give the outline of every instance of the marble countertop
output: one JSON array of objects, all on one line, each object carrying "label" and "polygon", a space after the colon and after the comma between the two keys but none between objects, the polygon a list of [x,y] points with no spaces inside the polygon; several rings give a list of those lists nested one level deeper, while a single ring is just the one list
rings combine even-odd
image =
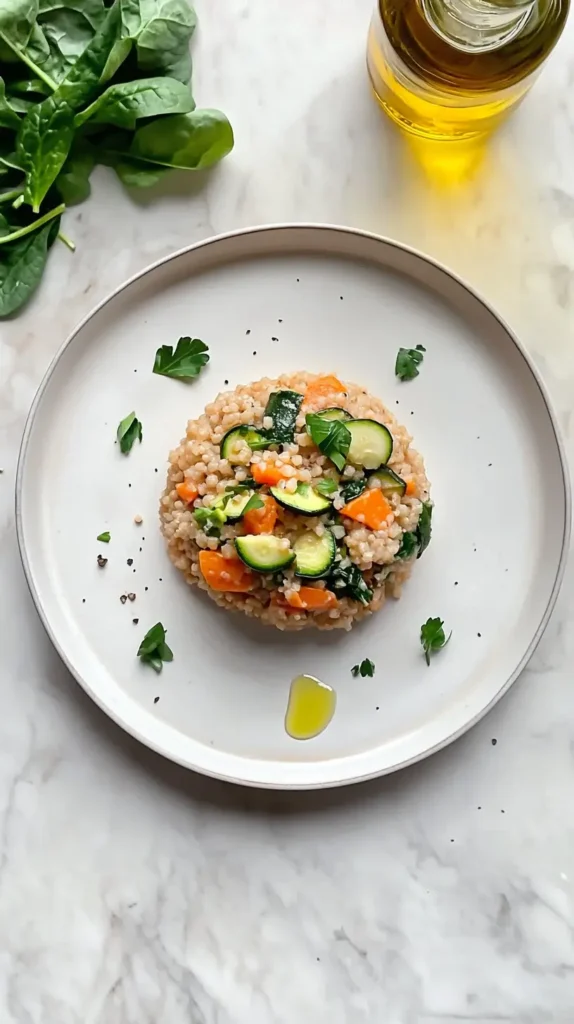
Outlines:
[{"label": "marble countertop", "polygon": [[573,454],[574,356],[574,26],[572,22],[532,94],[495,140],[472,178],[447,185],[430,180],[370,99],[363,55],[372,0],[222,0],[197,2],[200,27],[194,46],[197,100],[226,110],[236,132],[236,150],[215,172],[191,181],[184,174],[141,198],[129,197],[106,169],[96,172],[92,200],[68,213],[65,230],[78,244],[75,255],[58,246],[38,295],[22,317],[0,325],[0,593],[2,709],[0,724],[0,1020],[5,1024],[448,1024],[452,1022],[542,1024],[574,1020],[574,631],[574,582],[571,568],[546,636],[520,681],[484,721],[451,748],[396,776],[338,792],[291,795],[244,791],[192,775],[143,749],[104,717],[69,676],[45,636],[25,586],[16,546],[13,509],[15,463],[26,412],[53,353],[74,324],[127,276],[178,247],[221,231],[269,221],[308,220],[343,223],[379,232],[415,245],[450,265],[492,301],[523,338],[546,379]]}]

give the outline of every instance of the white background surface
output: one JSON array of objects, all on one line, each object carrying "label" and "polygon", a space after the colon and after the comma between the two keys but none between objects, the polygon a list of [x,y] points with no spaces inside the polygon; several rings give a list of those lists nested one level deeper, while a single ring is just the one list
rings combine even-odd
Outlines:
[{"label": "white background surface", "polygon": [[574,783],[573,590],[571,569],[550,628],[527,672],[488,719],[450,749],[406,773],[347,792],[290,796],[242,792],[192,776],[149,754],[105,719],[67,674],[44,635],[26,592],[15,544],[12,492],[18,443],[34,391],[61,340],[90,307],[136,269],[182,245],[216,232],[260,222],[295,219],[337,221],[396,236],[449,263],[499,307],[534,355],[554,398],[572,453],[574,209],[573,23],[533,92],[490,148],[486,163],[473,180],[450,190],[431,187],[379,114],[368,93],[363,57],[371,1],[223,0],[198,4],[200,27],[194,50],[196,99],[226,109],[237,133],[236,151],[209,178],[172,180],[170,193],[131,201],[106,171],[96,175],[93,199],[67,216],[66,229],[79,246],[75,256],[62,249],[53,255],[41,292],[25,316],[0,327],[0,426],[2,706],[0,752],[0,1012],[5,1024],[359,1024],[445,1024],[468,1019],[478,1024],[571,1022],[574,993],[572,788]]}]

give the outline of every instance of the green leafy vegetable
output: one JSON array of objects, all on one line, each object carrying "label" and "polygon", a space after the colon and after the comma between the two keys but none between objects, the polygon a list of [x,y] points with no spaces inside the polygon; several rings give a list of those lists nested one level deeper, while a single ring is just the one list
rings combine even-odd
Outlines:
[{"label": "green leafy vegetable", "polygon": [[452,630],[448,637],[445,636],[444,621],[437,617],[435,618],[430,618],[421,626],[420,639],[428,666],[430,666],[431,655],[436,652],[445,647],[452,635]]},{"label": "green leafy vegetable", "polygon": [[338,482],[331,478],[325,477],[313,484],[314,488],[320,493],[324,495],[328,495],[334,493],[338,488]]},{"label": "green leafy vegetable", "polygon": [[328,421],[316,414],[309,413],[306,417],[307,430],[313,441],[322,452],[329,457],[339,471],[343,470],[351,441],[351,434],[342,421]]},{"label": "green leafy vegetable", "polygon": [[48,255],[48,250],[57,234],[59,218],[46,224],[43,228],[0,250],[0,316],[7,316],[23,306],[36,289],[41,279]]},{"label": "green leafy vegetable", "polygon": [[170,173],[169,168],[157,166],[141,164],[126,157],[116,156],[108,154],[101,160],[112,167],[123,185],[129,188],[148,188],[158,183],[166,175]]},{"label": "green leafy vegetable", "polygon": [[89,120],[93,123],[114,125],[121,128],[135,130],[137,119],[154,117],[167,114],[187,113],[193,110],[194,103],[189,86],[174,79],[164,78],[152,78],[113,85],[88,107],[77,115],[74,120],[74,126],[79,127]]},{"label": "green leafy vegetable", "polygon": [[263,415],[272,419],[273,426],[269,432],[279,443],[288,443],[293,441],[297,417],[299,413],[304,396],[294,391],[285,390],[271,393]]},{"label": "green leafy vegetable", "polygon": [[201,506],[193,511],[194,516],[198,524],[208,536],[219,536],[221,528],[227,520],[227,516],[221,507],[213,507]]},{"label": "green leafy vegetable", "polygon": [[364,659],[361,663],[354,666],[351,670],[353,677],[361,676],[362,677],[373,677],[375,669],[374,663],[369,659]]},{"label": "green leafy vegetable", "polygon": [[76,139],[67,159],[55,182],[55,186],[64,202],[68,206],[83,202],[89,197],[91,190],[89,178],[95,165],[96,157],[93,149],[84,139]]},{"label": "green leafy vegetable", "polygon": [[433,507],[431,502],[423,502],[421,514],[417,526],[417,536],[419,547],[417,558],[419,559],[430,543],[432,530],[432,513]]},{"label": "green leafy vegetable", "polygon": [[261,498],[257,494],[253,494],[248,501],[243,510],[242,514],[243,516],[248,512],[261,508],[262,508],[266,505]]},{"label": "green leafy vegetable", "polygon": [[[139,22],[134,37],[136,41],[137,59],[139,67],[147,71],[160,71],[185,83],[191,75],[191,60],[189,54],[189,42],[196,25],[195,13],[184,0],[161,0],[152,4],[143,2],[139,4]],[[134,18],[134,5],[130,2],[127,6],[131,8],[132,16],[131,23],[133,31],[137,22],[137,14]]]},{"label": "green leafy vegetable", "polygon": [[[0,316],[15,312],[33,292],[43,272],[52,232],[40,236],[39,229],[64,211],[57,203],[58,194],[66,205],[83,202],[90,196],[90,175],[97,162],[112,167],[124,186],[146,188],[159,182],[173,167],[194,170],[209,167],[233,148],[233,132],[225,116],[217,110],[196,110],[190,86],[191,68],[189,42],[197,20],[188,0],[0,0],[0,163],[1,205],[12,203],[18,212],[28,206],[28,216],[11,216],[0,236]],[[38,231],[39,240],[20,245],[20,239]]]},{"label": "green leafy vegetable", "polygon": [[164,117],[142,126],[136,132],[126,155],[141,161],[176,168],[195,170],[206,168],[219,161],[231,151],[234,142],[232,129],[226,117],[220,111],[204,109],[196,110],[189,113]]},{"label": "green leafy vegetable", "polygon": [[111,538],[111,535],[109,531],[106,531],[97,536],[97,540],[104,543],[109,543]]},{"label": "green leafy vegetable", "polygon": [[362,479],[355,480],[351,480],[342,487],[341,492],[345,503],[349,502],[360,495],[365,489],[367,485],[367,478],[363,477]]},{"label": "green leafy vegetable", "polygon": [[418,549],[418,544],[417,535],[413,532],[404,532],[399,550],[397,554],[397,558],[404,559],[410,558]]},{"label": "green leafy vegetable", "polygon": [[10,129],[17,131],[20,124],[20,119],[14,108],[7,100],[4,80],[0,77],[0,127]]},{"label": "green leafy vegetable", "polygon": [[130,452],[132,447],[136,440],[142,441],[142,424],[137,418],[134,411],[120,422],[117,431],[117,438],[122,453],[126,454]]},{"label": "green leafy vegetable", "polygon": [[188,337],[180,337],[174,352],[173,346],[164,345],[157,350],[153,368],[153,372],[157,374],[184,380],[190,380],[196,378],[209,360],[208,347],[202,341]]},{"label": "green leafy vegetable", "polygon": [[395,373],[398,378],[403,381],[407,381],[415,378],[419,373],[418,367],[423,360],[423,353],[427,350],[421,345],[417,345],[415,349],[400,348],[397,354],[395,366]]},{"label": "green leafy vegetable", "polygon": [[18,226],[14,225],[12,229],[3,230],[0,236],[0,246],[4,246],[36,231],[45,224],[61,215],[65,208],[62,204],[29,223],[22,226]]},{"label": "green leafy vegetable", "polygon": [[344,596],[348,596],[364,605],[369,604],[373,597],[373,592],[368,586],[364,579],[363,575],[356,565],[351,565],[347,567],[342,567],[340,562],[336,563],[329,576],[329,589],[333,588],[337,594]]},{"label": "green leafy vegetable", "polygon": [[157,622],[145,635],[137,651],[137,655],[143,663],[148,664],[158,673],[162,672],[163,663],[173,661],[173,653],[165,641],[166,631],[161,622]]},{"label": "green leafy vegetable", "polygon": [[69,152],[74,134],[72,109],[63,101],[54,95],[31,109],[21,123],[16,140],[16,155],[26,174],[26,182],[24,190],[24,199],[32,208],[34,213],[38,213],[41,204],[64,164]]}]

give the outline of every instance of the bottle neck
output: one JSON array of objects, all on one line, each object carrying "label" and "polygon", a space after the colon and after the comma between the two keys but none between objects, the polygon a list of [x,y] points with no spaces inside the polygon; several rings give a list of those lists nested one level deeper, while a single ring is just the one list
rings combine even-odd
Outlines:
[{"label": "bottle neck", "polygon": [[523,32],[531,18],[536,16],[538,8],[538,0],[421,0],[422,8],[425,16],[435,31],[452,46],[470,53],[478,53],[497,49],[508,43]]}]

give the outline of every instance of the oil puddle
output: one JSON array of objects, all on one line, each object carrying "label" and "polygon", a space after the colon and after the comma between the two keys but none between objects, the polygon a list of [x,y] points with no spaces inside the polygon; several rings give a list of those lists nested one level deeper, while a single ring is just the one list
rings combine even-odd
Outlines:
[{"label": "oil puddle", "polygon": [[331,721],[335,712],[336,704],[336,693],[332,687],[309,675],[301,675],[292,680],[287,709],[285,719],[285,728],[287,733],[296,740],[306,740],[314,738],[324,731]]}]

